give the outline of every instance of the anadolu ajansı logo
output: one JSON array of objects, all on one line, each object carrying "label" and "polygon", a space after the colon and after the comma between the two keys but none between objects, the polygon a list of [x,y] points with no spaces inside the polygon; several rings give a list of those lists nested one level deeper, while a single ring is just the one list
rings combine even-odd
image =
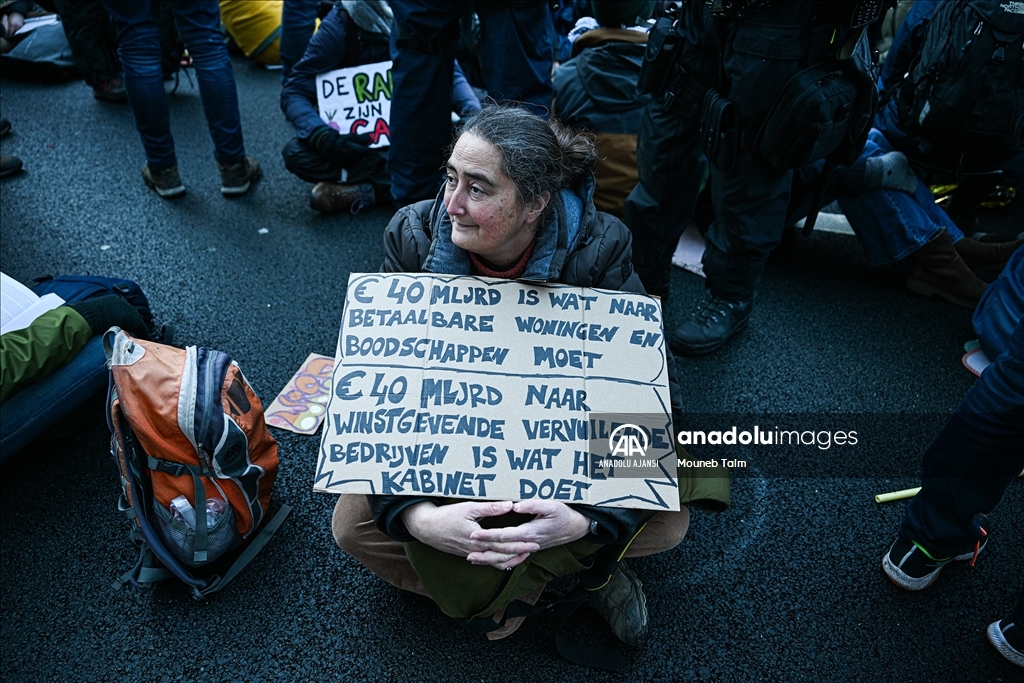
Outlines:
[{"label": "anadolu ajans\u0131 logo", "polygon": [[611,432],[608,438],[609,455],[629,458],[636,457],[644,457],[650,444],[646,431],[634,424],[627,423],[618,426]]}]

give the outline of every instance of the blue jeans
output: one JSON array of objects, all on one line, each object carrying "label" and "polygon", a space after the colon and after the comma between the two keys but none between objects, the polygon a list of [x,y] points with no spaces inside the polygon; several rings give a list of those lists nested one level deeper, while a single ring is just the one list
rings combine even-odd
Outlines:
[{"label": "blue jeans", "polygon": [[[103,4],[114,21],[118,36],[118,51],[124,71],[124,83],[150,167],[154,170],[166,170],[177,163],[169,122],[168,102],[164,87],[161,66],[160,32],[157,6],[150,0],[103,0]],[[220,27],[219,7],[216,0],[176,0],[170,3],[178,29],[193,60],[205,114],[215,149],[215,157],[220,164],[229,165],[243,160],[245,152],[239,113],[237,91],[231,63]]]},{"label": "blue jeans", "polygon": [[[943,210],[936,205],[933,196],[925,183],[919,180],[913,195],[898,190],[882,189],[867,190],[855,196],[842,196],[837,199],[863,247],[869,264],[876,266],[905,259],[934,238],[945,228],[954,243],[963,238],[963,234]],[[876,129],[872,129],[861,158],[877,157],[895,150],[884,135]]]},{"label": "blue jeans", "polygon": [[986,288],[973,315],[972,323],[985,354],[992,360],[1008,350],[1015,327],[1024,317],[1024,247],[1020,247],[1014,252],[997,280]]},{"label": "blue jeans", "polygon": [[[394,87],[390,124],[392,134],[389,155],[394,200],[400,206],[419,200],[435,198],[440,186],[444,151],[452,138],[451,101],[456,46],[454,38],[447,42],[438,38],[456,25],[468,4],[468,0],[403,0],[392,5],[395,21],[391,42],[394,61],[392,72]],[[479,60],[482,74],[490,95],[496,100],[520,100],[537,113],[547,116],[550,108],[552,93],[550,77],[554,36],[551,14],[546,3],[539,2],[532,6],[506,8],[483,20]],[[398,47],[401,38],[420,42],[416,47]],[[473,5],[482,9],[491,3],[481,2]]]},{"label": "blue jeans", "polygon": [[107,386],[108,372],[105,366],[106,359],[102,345],[102,335],[92,337],[75,357],[50,374],[11,397],[0,406],[0,462],[5,461],[100,390]]},{"label": "blue jeans", "polygon": [[280,60],[282,67],[282,81],[286,80],[295,63],[301,59],[313,34],[317,15],[318,0],[284,0],[281,21],[281,33],[279,50]]},{"label": "blue jeans", "polygon": [[1009,484],[1024,467],[1024,321],[1019,321],[1009,341],[1009,349],[985,369],[924,455],[921,492],[908,504],[899,532],[901,537],[919,542],[936,557],[951,557],[969,552],[982,537],[975,515],[989,513],[998,503]]}]

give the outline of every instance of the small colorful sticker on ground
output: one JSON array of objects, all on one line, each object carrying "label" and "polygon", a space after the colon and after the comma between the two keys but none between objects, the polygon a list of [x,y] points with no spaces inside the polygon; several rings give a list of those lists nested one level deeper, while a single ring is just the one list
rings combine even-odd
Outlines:
[{"label": "small colorful sticker on ground", "polygon": [[266,425],[302,434],[316,434],[326,414],[326,407],[331,394],[332,376],[335,362],[333,357],[311,353],[265,412]]}]

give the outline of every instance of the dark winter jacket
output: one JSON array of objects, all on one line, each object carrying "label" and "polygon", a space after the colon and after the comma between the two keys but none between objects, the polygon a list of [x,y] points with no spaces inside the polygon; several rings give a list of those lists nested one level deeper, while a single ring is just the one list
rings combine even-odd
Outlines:
[{"label": "dark winter jacket", "polygon": [[[596,209],[593,204],[594,178],[589,174],[576,188],[563,190],[553,198],[545,224],[538,232],[533,252],[521,279],[538,282],[557,282],[572,285],[644,293],[643,287],[631,264],[631,233],[621,221]],[[404,207],[393,217],[384,234],[385,259],[382,272],[430,272],[440,274],[471,274],[469,254],[451,242],[452,225],[444,205],[442,191],[435,200],[426,200]],[[602,544],[625,543],[639,530],[644,511],[617,508],[571,505],[578,511],[599,524],[597,534],[586,538]],[[412,505],[433,499],[429,497],[393,496],[368,496],[375,521],[381,531],[400,541],[413,541],[401,521],[400,514]],[[674,420],[678,421],[681,414],[680,393],[670,358],[669,378]]]},{"label": "dark winter jacket", "polygon": [[[315,130],[327,124],[320,117],[317,104],[316,79],[318,75],[341,68],[390,60],[388,37],[382,34],[372,33],[358,27],[345,11],[336,6],[323,20],[317,32],[313,35],[303,56],[295,65],[282,85],[281,109],[295,128],[296,137],[307,141]],[[452,91],[453,109],[462,116],[481,108],[478,101],[456,62]],[[356,40],[358,44],[350,45],[350,40]]]},{"label": "dark winter jacket", "polygon": [[556,69],[553,79],[555,116],[569,125],[592,132],[595,136],[601,159],[596,169],[597,187],[594,198],[595,205],[601,210],[623,217],[626,198],[638,181],[636,162],[637,136],[644,110],[650,99],[650,94],[637,95],[636,85],[646,46],[647,34],[632,30],[603,28],[588,31],[577,40],[573,49],[577,56]]}]

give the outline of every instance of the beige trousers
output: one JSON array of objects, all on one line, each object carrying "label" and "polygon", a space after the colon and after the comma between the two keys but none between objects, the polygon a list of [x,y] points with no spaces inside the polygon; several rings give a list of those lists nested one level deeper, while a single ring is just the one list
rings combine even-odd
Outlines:
[{"label": "beige trousers", "polygon": [[[407,559],[402,544],[376,529],[365,495],[343,494],[339,498],[332,516],[332,532],[337,545],[382,579],[398,588],[430,597],[429,593]],[[655,554],[671,549],[681,542],[688,528],[689,520],[689,509],[683,505],[679,512],[659,512],[650,520],[625,553],[625,557],[636,557]]]}]

